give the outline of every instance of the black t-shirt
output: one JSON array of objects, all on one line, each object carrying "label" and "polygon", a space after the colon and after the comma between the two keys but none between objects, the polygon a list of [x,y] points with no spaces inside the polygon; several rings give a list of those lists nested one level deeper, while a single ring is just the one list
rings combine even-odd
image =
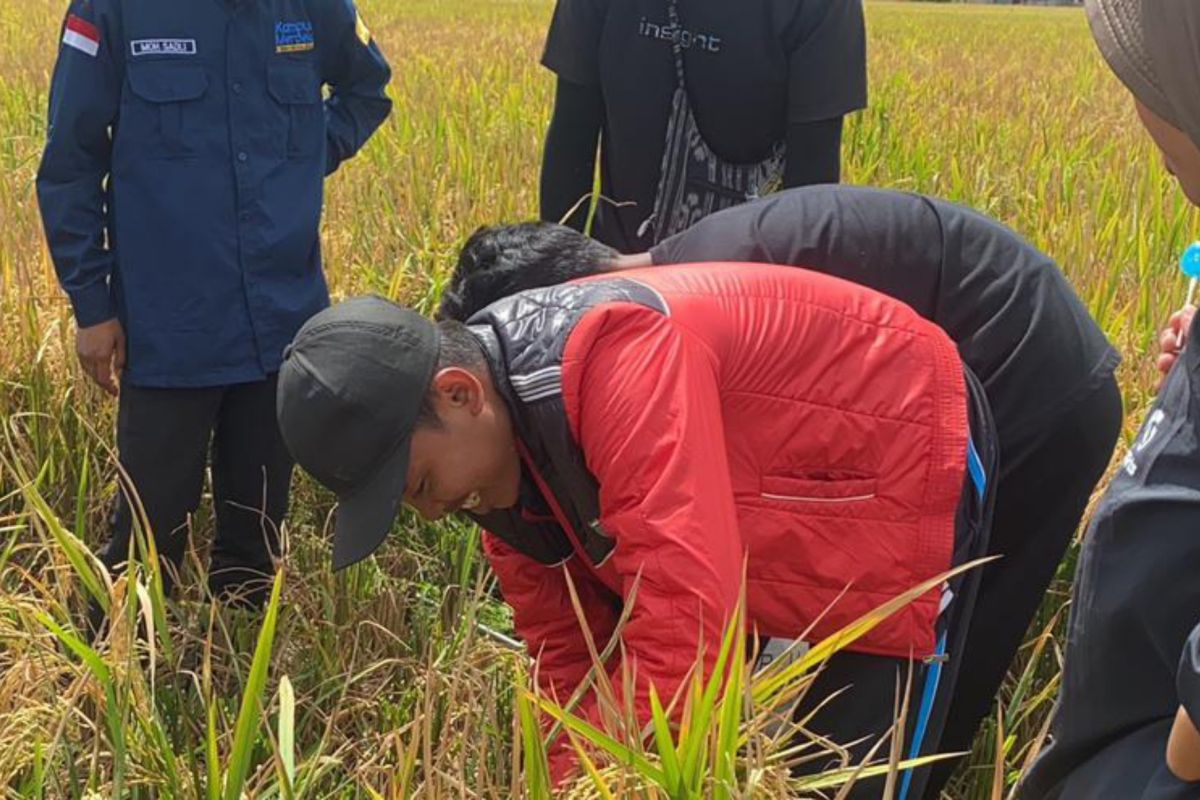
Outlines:
[{"label": "black t-shirt", "polygon": [[[704,139],[719,157],[738,164],[766,159],[775,144],[784,140],[787,123],[823,120],[841,116],[866,105],[865,34],[860,0],[677,0],[689,98]],[[542,63],[566,81],[601,88],[606,111],[601,146],[603,192],[607,198],[627,206],[602,205],[592,234],[625,253],[644,249],[651,243],[636,232],[653,210],[673,92],[676,87],[672,42],[677,32],[668,20],[667,0],[557,0]]]},{"label": "black t-shirt", "polygon": [[963,360],[984,384],[1003,446],[1040,430],[1112,373],[1120,359],[1053,261],[1011,230],[967,208],[913,194],[834,184],[793,189],[712,215],[650,250],[655,264],[727,260],[802,266],[867,286],[902,301],[943,328],[956,343]]}]

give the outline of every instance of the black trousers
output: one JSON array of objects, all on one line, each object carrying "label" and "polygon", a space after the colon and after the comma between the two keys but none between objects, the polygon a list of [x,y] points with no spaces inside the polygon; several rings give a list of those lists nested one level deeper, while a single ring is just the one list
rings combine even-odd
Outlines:
[{"label": "black trousers", "polygon": [[100,558],[112,570],[119,571],[128,558],[134,521],[139,502],[162,561],[164,581],[169,592],[173,586],[187,548],[190,514],[198,508],[211,450],[211,473],[216,525],[209,574],[209,585],[216,596],[257,606],[265,600],[279,547],[278,529],[286,514],[293,463],[279,433],[275,415],[276,375],[263,381],[220,387],[189,389],[154,389],[123,385],[119,399],[117,437],[120,463],[137,494],[132,503],[123,481],[112,518],[111,537]]},{"label": "black trousers", "polygon": [[[1039,607],[1085,511],[1090,496],[1109,463],[1121,426],[1123,414],[1121,395],[1115,379],[1111,377],[1070,410],[1061,415],[1046,434],[1024,446],[1008,446],[1002,441],[989,553],[1003,557],[984,568],[977,601],[967,633],[958,682],[941,743],[942,752],[968,752],[983,718],[990,713],[994,699]],[[925,797],[936,798],[958,762],[947,762],[935,767]]]}]

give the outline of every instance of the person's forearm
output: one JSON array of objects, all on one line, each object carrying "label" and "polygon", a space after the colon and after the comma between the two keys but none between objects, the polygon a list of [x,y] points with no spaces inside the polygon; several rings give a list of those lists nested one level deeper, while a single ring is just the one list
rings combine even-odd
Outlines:
[{"label": "person's forearm", "polygon": [[788,128],[785,167],[783,181],[785,189],[823,183],[836,183],[840,181],[840,160],[843,117],[832,119],[790,124]]},{"label": "person's forearm", "polygon": [[1181,780],[1188,782],[1200,781],[1200,733],[1184,708],[1180,707],[1177,712],[1168,742],[1166,758],[1168,767],[1175,776]]},{"label": "person's forearm", "polygon": [[586,220],[588,203],[580,201],[592,190],[597,146],[603,119],[603,101],[599,87],[575,84],[558,79],[554,109],[546,137],[540,184],[540,216],[545,221],[562,222],[582,231]]}]

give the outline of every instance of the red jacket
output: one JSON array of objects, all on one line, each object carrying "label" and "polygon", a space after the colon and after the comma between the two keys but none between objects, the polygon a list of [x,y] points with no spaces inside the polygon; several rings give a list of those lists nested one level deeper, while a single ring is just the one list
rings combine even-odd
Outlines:
[{"label": "red jacket", "polygon": [[[671,698],[703,646],[710,663],[737,599],[745,559],[749,624],[765,636],[820,638],[951,565],[956,511],[964,485],[968,431],[965,381],[954,345],[941,330],[895,300],[844,281],[794,268],[709,264],[622,272],[618,276],[654,290],[670,313],[631,302],[601,302],[588,308],[566,336],[561,355],[561,395],[571,433],[599,487],[599,528],[616,544],[604,562],[574,557],[563,567],[548,567],[489,534],[484,543],[521,635],[539,661],[539,680],[565,701],[592,663],[570,602],[563,570],[570,570],[598,649],[608,641],[633,578],[641,573],[635,608],[623,634],[624,653],[639,680],[638,704],[646,708],[646,681],[653,681],[661,697]],[[860,641],[854,649],[877,654],[925,656],[933,651],[938,597],[932,592]],[[550,508],[569,534],[571,525],[553,497]],[[585,701],[579,713],[595,716],[594,696]],[[617,686],[622,664],[608,664]]]}]

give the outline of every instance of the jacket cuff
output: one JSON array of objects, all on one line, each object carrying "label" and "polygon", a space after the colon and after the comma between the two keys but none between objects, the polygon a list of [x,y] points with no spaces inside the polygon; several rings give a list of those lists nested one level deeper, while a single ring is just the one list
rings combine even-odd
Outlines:
[{"label": "jacket cuff", "polygon": [[81,328],[91,327],[114,318],[116,314],[109,287],[106,281],[99,281],[86,287],[74,290],[68,294],[72,305],[77,326]]}]

